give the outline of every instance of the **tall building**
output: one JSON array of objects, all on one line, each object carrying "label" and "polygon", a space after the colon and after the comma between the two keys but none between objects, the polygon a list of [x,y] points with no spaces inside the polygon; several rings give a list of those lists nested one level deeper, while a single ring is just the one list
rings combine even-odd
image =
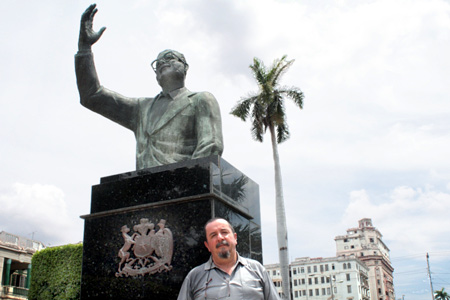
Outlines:
[{"label": "tall building", "polygon": [[[319,258],[311,258],[307,257],[294,259],[296,260],[290,264],[290,269],[291,299],[302,299],[327,300],[331,299],[338,300],[346,300],[350,299],[359,300],[369,300],[368,272],[369,270],[363,263],[354,256],[345,257],[341,257]],[[274,264],[265,266],[280,295],[281,293],[281,282],[280,269],[278,264]]]},{"label": "tall building", "polygon": [[393,281],[393,268],[390,261],[389,249],[382,240],[382,234],[374,227],[370,218],[366,218],[359,220],[358,228],[351,228],[347,230],[347,234],[335,237],[337,253],[337,257],[345,257],[354,256],[363,262],[369,269],[369,283],[371,300],[395,300],[395,295]]}]

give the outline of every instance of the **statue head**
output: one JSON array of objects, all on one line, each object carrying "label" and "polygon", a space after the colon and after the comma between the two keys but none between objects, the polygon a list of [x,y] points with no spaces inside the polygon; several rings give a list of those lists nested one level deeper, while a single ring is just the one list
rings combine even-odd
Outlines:
[{"label": "statue head", "polygon": [[159,68],[165,64],[169,64],[176,61],[181,62],[184,66],[184,74],[186,75],[189,66],[187,63],[184,55],[176,50],[166,49],[158,54],[157,58],[153,61],[152,61],[151,65],[156,74],[157,73]]},{"label": "statue head", "polygon": [[164,90],[172,90],[184,86],[187,71],[189,67],[185,59],[184,55],[174,50],[167,49],[163,51],[158,55],[157,59],[152,62],[151,65],[155,72],[158,83]]}]

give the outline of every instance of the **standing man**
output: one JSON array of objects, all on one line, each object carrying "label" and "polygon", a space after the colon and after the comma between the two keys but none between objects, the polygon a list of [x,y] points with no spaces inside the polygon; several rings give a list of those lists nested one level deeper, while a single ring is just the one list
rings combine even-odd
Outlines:
[{"label": "standing man", "polygon": [[177,300],[208,299],[249,299],[256,300],[260,299],[269,300],[278,300],[280,299],[273,283],[264,267],[258,262],[254,260],[241,257],[236,251],[237,239],[237,235],[231,225],[227,220],[220,218],[215,218],[208,221],[205,226],[206,240],[205,245],[211,254],[210,259],[205,263],[191,270],[184,281]]},{"label": "standing man", "polygon": [[183,54],[173,50],[163,50],[151,64],[156,74],[156,78],[163,91],[153,98],[129,98],[109,90],[101,86],[97,75],[91,49],[92,45],[98,41],[106,28],[101,28],[97,33],[93,29],[93,20],[97,11],[96,4],[91,4],[82,15],[80,29],[78,52],[75,56],[75,65],[77,81],[81,104],[91,110],[133,131],[136,138],[136,170],[213,155],[221,155],[223,151],[223,146],[220,109],[214,96],[207,92],[192,93],[185,86],[186,73],[189,67]]}]

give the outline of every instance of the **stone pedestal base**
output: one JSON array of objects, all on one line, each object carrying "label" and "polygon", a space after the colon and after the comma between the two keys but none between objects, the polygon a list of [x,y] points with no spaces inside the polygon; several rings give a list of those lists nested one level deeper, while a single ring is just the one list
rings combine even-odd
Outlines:
[{"label": "stone pedestal base", "polygon": [[237,251],[243,256],[262,261],[262,251],[260,223],[259,189],[258,185],[217,155],[209,157],[102,178],[100,184],[92,187],[91,213],[82,217],[85,221],[82,276],[81,299],[176,299],[184,278],[192,268],[206,261],[210,256],[204,245],[204,225],[211,217],[222,217],[230,221],[238,235]]}]

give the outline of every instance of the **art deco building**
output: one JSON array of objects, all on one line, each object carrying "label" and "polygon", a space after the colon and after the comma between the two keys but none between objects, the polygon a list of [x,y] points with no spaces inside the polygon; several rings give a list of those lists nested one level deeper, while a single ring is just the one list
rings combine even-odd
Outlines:
[{"label": "art deco building", "polygon": [[390,261],[389,250],[382,240],[382,234],[374,227],[370,218],[366,218],[359,220],[358,228],[351,228],[347,230],[347,234],[335,237],[337,253],[337,257],[346,257],[355,256],[364,263],[369,269],[369,283],[371,300],[395,300],[395,295],[393,283],[393,268]]},{"label": "art deco building", "polygon": [[[368,271],[370,270],[359,260],[353,256],[351,257],[309,258],[309,257],[295,259],[290,265],[291,299],[326,300],[332,299],[337,300],[346,300],[350,299],[359,300],[369,300]],[[279,293],[281,293],[281,278],[278,264],[274,264],[265,266],[271,277]]]}]

